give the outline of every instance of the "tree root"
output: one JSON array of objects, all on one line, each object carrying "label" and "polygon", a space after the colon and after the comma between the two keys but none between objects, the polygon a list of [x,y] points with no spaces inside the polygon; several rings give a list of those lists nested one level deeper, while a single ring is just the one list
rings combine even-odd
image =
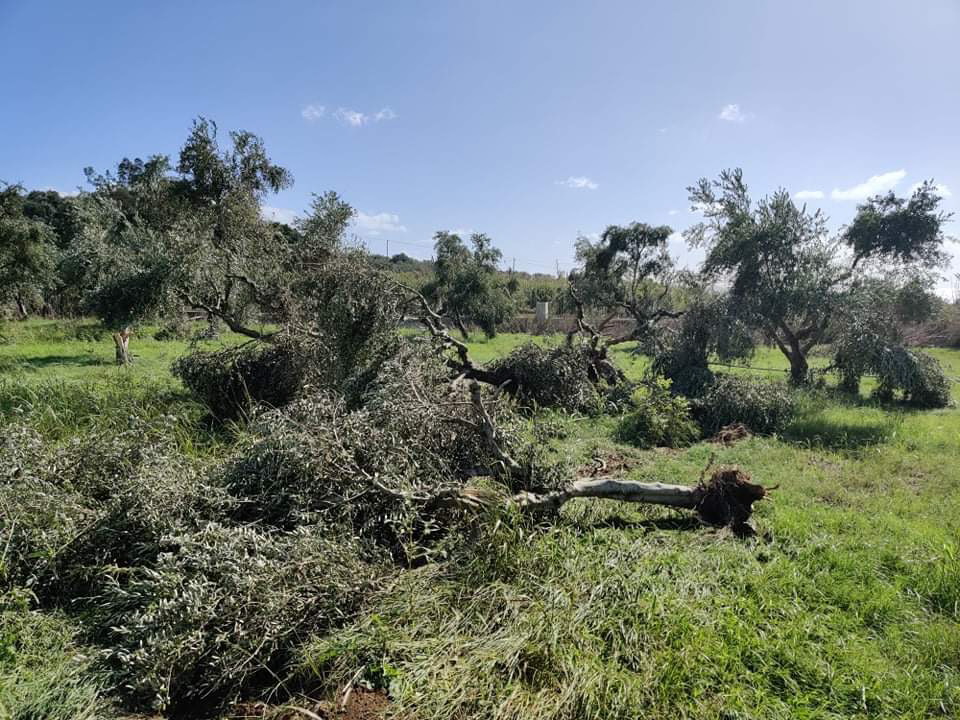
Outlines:
[{"label": "tree root", "polygon": [[723,467],[714,471],[707,481],[702,480],[695,486],[674,485],[656,482],[646,483],[605,478],[580,479],[563,490],[542,494],[524,492],[516,495],[509,501],[524,510],[555,510],[573,498],[599,498],[661,505],[693,510],[704,523],[720,527],[729,526],[737,535],[751,535],[755,533],[749,524],[753,503],[765,498],[772,489],[751,482],[748,474],[736,467]]}]

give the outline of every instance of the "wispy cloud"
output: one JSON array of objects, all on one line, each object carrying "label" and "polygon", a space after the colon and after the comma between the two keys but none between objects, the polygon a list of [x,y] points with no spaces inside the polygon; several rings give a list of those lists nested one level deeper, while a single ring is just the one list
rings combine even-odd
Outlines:
[{"label": "wispy cloud", "polygon": [[[933,186],[935,191],[941,198],[947,198],[952,197],[952,192],[949,187],[943,184],[938,183]],[[912,185],[909,190],[909,194],[912,194],[921,187],[922,183],[917,182]]]},{"label": "wispy cloud", "polygon": [[599,186],[597,183],[588,177],[584,176],[571,176],[563,180],[559,180],[555,182],[555,184],[564,186],[575,189],[581,189],[596,190]]},{"label": "wispy cloud", "polygon": [[334,112],[334,117],[341,122],[352,127],[361,127],[369,123],[370,116],[361,112],[341,107]]},{"label": "wispy cloud", "polygon": [[907,174],[905,170],[901,169],[873,176],[864,182],[845,189],[835,188],[831,194],[833,200],[864,200],[870,197],[893,189]]},{"label": "wispy cloud", "polygon": [[280,208],[265,205],[261,207],[261,215],[265,220],[291,225],[295,219],[297,215],[296,211],[286,208]]},{"label": "wispy cloud", "polygon": [[390,107],[385,107],[374,113],[370,114],[347,108],[339,107],[333,114],[335,118],[344,124],[353,127],[364,127],[372,122],[376,123],[393,120],[397,117],[397,113]]},{"label": "wispy cloud", "polygon": [[735,103],[724,105],[718,115],[718,119],[729,122],[742,123],[749,119],[751,115],[742,111],[740,105]]},{"label": "wispy cloud", "polygon": [[301,116],[306,120],[312,122],[320,119],[325,116],[326,109],[324,105],[308,104],[301,111]]},{"label": "wispy cloud", "polygon": [[672,209],[668,211],[668,215],[673,216],[680,214],[680,210],[674,209]]},{"label": "wispy cloud", "polygon": [[794,194],[794,198],[799,200],[816,199],[822,199],[826,196],[823,190],[802,190]]},{"label": "wispy cloud", "polygon": [[354,223],[360,234],[372,237],[376,237],[384,233],[403,233],[407,232],[407,228],[401,224],[399,215],[391,213],[381,213],[369,214],[362,212],[358,212],[355,218]]}]

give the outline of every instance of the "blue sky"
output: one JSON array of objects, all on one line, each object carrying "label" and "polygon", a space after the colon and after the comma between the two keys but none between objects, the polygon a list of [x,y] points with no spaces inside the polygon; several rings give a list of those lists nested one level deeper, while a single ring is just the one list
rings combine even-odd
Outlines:
[{"label": "blue sky", "polygon": [[[6,69],[0,120],[0,180],[70,191],[83,183],[83,166],[107,169],[124,157],[177,152],[195,115],[213,118],[223,130],[246,129],[262,135],[273,158],[293,172],[295,187],[269,200],[279,218],[304,210],[312,193],[334,188],[360,212],[356,230],[372,249],[429,257],[434,230],[474,230],[489,233],[518,269],[544,272],[571,267],[573,240],[611,224],[639,220],[683,229],[694,222],[684,189],[699,178],[738,165],[758,196],[781,186],[802,193],[838,226],[852,218],[858,198],[890,187],[902,192],[926,177],[943,184],[946,210],[960,210],[960,9],[958,0],[665,1],[363,2],[179,2],[43,2],[0,0],[0,60]],[[675,248],[689,263],[691,256],[678,241]]]}]

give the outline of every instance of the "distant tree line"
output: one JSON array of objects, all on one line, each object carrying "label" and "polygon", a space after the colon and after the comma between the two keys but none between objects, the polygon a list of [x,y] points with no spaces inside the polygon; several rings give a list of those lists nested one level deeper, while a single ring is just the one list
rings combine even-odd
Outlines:
[{"label": "distant tree line", "polygon": [[943,227],[947,219],[932,181],[923,184],[905,199],[890,193],[867,200],[839,233],[829,234],[823,214],[799,205],[782,189],[757,201],[751,198],[740,170],[726,170],[715,180],[703,179],[688,189],[691,204],[704,219],[683,233],[689,243],[706,249],[706,259],[697,271],[678,270],[667,246],[674,229],[640,222],[606,228],[598,240],[577,239],[575,270],[565,279],[500,270],[501,254],[489,236],[478,232],[465,239],[447,230],[435,233],[433,261],[416,260],[403,254],[387,258],[353,251],[348,236],[354,210],[333,191],[314,196],[308,212],[289,225],[265,220],[260,208],[268,196],[293,185],[292,174],[269,159],[262,139],[248,132],[231,132],[224,140],[213,121],[197,119],[175,161],[164,155],[122,160],[112,171],[85,170],[88,187],[74,197],[7,184],[0,191],[0,301],[14,317],[93,314],[114,331],[119,363],[127,361],[130,329],[147,319],[163,320],[194,310],[251,339],[269,341],[275,327],[298,323],[310,331],[306,313],[337,286],[330,273],[331,259],[345,254],[392,281],[417,290],[467,338],[474,327],[491,337],[520,310],[532,309],[539,300],[553,302],[555,313],[594,316],[601,332],[612,317],[629,317],[632,330],[607,342],[637,341],[642,349],[663,354],[694,335],[695,316],[710,316],[711,337],[698,340],[697,356],[747,352],[747,342],[729,342],[735,337],[770,343],[783,351],[795,382],[804,382],[810,371],[808,356],[813,348],[862,326],[865,310],[884,315],[872,323],[893,344],[905,326],[945,315],[944,304],[931,290],[938,270],[945,264]]}]

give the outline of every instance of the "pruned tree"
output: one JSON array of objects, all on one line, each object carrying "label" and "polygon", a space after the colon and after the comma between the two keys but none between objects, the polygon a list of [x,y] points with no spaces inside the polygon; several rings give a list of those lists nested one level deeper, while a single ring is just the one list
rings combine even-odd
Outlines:
[{"label": "pruned tree", "polygon": [[874,198],[859,207],[853,222],[838,236],[830,238],[823,213],[797,206],[785,189],[752,203],[740,169],[723,171],[717,180],[702,179],[689,189],[691,203],[705,218],[686,232],[688,242],[704,247],[707,253],[701,272],[708,278],[729,283],[733,309],[745,322],[761,331],[781,350],[789,362],[792,382],[803,383],[809,378],[808,352],[821,342],[838,307],[842,305],[873,263],[928,267],[942,261],[943,225],[948,216],[938,211],[939,198],[930,182],[922,185],[908,201],[891,195]]},{"label": "pruned tree", "polygon": [[435,233],[435,279],[425,287],[426,293],[440,308],[442,314],[449,314],[464,338],[469,339],[468,322],[475,324],[490,338],[496,335],[497,327],[510,318],[515,312],[514,304],[505,284],[500,279],[497,266],[502,257],[501,251],[492,245],[492,241],[487,235],[480,233],[471,234],[470,241],[472,247],[467,247],[459,235],[445,231]]},{"label": "pruned tree", "polygon": [[216,124],[201,118],[195,122],[174,169],[166,156],[121,161],[115,173],[97,174],[90,168],[85,172],[94,190],[83,197],[87,218],[86,249],[95,259],[95,286],[90,298],[91,310],[115,329],[119,363],[128,361],[124,335],[134,323],[146,317],[182,312],[184,308],[201,310],[224,323],[233,331],[255,339],[266,339],[271,332],[256,326],[263,316],[284,312],[285,282],[296,248],[278,238],[275,228],[261,217],[261,202],[269,195],[291,185],[290,173],[270,160],[260,139],[248,132],[232,132],[228,149],[219,148]]},{"label": "pruned tree", "polygon": [[646,341],[655,340],[659,324],[666,319],[679,317],[683,312],[673,306],[672,288],[678,276],[668,250],[667,241],[673,231],[669,226],[655,226],[637,222],[624,226],[609,226],[595,243],[584,237],[579,238],[576,245],[576,258],[579,266],[570,276],[571,292],[576,303],[590,307],[626,312],[635,323],[631,332],[608,341],[613,344],[630,340]]}]

